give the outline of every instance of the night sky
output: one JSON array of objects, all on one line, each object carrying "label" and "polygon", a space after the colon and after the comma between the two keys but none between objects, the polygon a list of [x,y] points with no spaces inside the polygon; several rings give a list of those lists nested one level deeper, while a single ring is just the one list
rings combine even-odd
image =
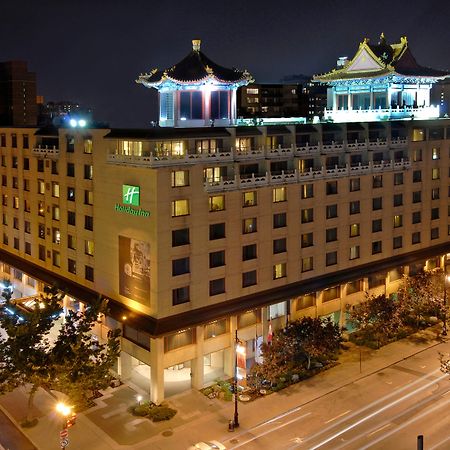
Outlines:
[{"label": "night sky", "polygon": [[333,67],[338,56],[353,56],[360,41],[367,36],[376,41],[383,30],[388,42],[399,41],[400,36],[406,35],[413,53],[420,64],[439,69],[450,69],[450,0],[444,0],[383,0],[371,1],[327,0],[306,2],[302,0],[283,1],[227,0],[215,1],[95,0],[39,0],[21,1],[3,0],[1,7],[0,40],[0,60],[26,60],[30,70],[37,72],[38,92],[46,101],[71,100],[93,108],[95,120],[106,121],[116,127],[145,127],[155,116],[155,97],[149,90],[134,82],[138,75],[155,67],[166,68],[180,61],[191,49],[191,39],[202,39],[202,51],[218,64],[250,70],[257,82],[277,82],[285,76],[293,74],[310,74],[328,71]]}]

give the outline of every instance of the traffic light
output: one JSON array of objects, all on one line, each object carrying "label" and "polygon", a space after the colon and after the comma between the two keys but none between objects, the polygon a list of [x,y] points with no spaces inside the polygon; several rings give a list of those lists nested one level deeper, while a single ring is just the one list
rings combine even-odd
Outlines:
[{"label": "traffic light", "polygon": [[72,413],[70,417],[67,419],[66,424],[66,428],[69,428],[75,425],[76,421],[77,415],[76,413]]}]

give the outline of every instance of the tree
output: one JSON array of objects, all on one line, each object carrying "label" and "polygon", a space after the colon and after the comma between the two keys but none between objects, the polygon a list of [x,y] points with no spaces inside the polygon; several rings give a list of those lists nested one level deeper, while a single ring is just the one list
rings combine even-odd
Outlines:
[{"label": "tree", "polygon": [[[103,388],[109,380],[109,371],[119,353],[118,330],[111,332],[106,344],[99,344],[90,332],[99,314],[106,312],[106,302],[99,301],[87,306],[84,313],[69,312],[64,324],[58,329],[54,328],[63,310],[61,305],[65,294],[53,287],[46,287],[31,309],[27,310],[19,306],[12,298],[10,286],[6,283],[2,293],[3,301],[0,305],[0,326],[6,334],[0,340],[0,394],[11,391],[20,386],[30,386],[27,420],[29,420],[35,394],[40,387],[48,391],[57,390],[68,395],[69,399],[79,405],[85,403],[91,391]],[[50,331],[56,332],[56,338],[50,338]]]}]

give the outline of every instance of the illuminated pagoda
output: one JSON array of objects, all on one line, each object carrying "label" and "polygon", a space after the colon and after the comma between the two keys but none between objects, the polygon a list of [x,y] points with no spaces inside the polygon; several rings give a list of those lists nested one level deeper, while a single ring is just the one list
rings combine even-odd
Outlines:
[{"label": "illuminated pagoda", "polygon": [[379,41],[376,45],[371,44],[367,38],[361,42],[355,56],[350,60],[346,57],[338,58],[337,67],[330,72],[314,76],[313,81],[328,84],[327,107],[324,114],[324,120],[331,120],[337,122],[360,121],[369,121],[410,118],[427,119],[439,117],[439,105],[434,106],[430,104],[430,92],[432,84],[447,77],[450,73],[421,66],[417,63],[409,48],[407,38],[402,36],[399,43],[387,44],[383,32]]},{"label": "illuminated pagoda", "polygon": [[143,84],[145,87],[157,89],[159,94],[159,125],[165,127],[229,126],[236,124],[236,91],[240,86],[244,86],[253,81],[252,77],[246,70],[242,71],[225,68],[211,61],[200,49],[201,40],[192,40],[193,49],[184,59],[172,67],[162,70],[154,69],[149,73],[141,74],[135,82]]}]

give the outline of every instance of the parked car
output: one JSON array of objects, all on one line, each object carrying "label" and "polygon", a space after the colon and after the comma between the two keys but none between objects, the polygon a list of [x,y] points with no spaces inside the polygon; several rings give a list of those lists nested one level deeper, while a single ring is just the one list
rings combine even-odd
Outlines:
[{"label": "parked car", "polygon": [[226,447],[218,441],[213,440],[211,441],[202,441],[195,444],[194,445],[189,447],[188,450],[226,450]]}]

